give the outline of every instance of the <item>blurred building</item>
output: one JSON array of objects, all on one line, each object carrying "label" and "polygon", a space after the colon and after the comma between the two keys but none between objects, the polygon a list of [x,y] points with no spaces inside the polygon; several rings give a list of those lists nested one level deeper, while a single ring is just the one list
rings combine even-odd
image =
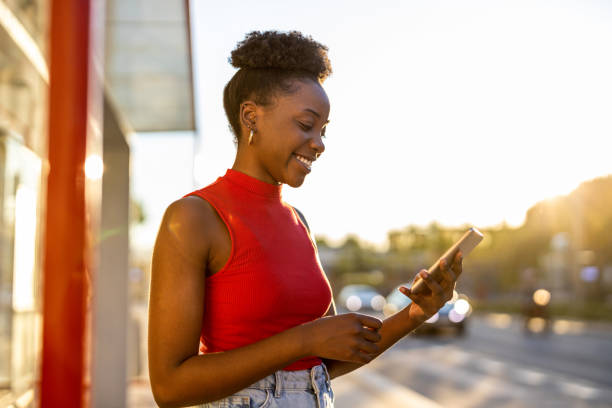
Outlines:
[{"label": "blurred building", "polygon": [[183,130],[195,132],[189,10],[187,0],[61,0],[0,0],[0,406],[125,406],[128,364],[138,364],[128,352],[128,295],[130,271],[129,237],[130,209],[130,133]]}]

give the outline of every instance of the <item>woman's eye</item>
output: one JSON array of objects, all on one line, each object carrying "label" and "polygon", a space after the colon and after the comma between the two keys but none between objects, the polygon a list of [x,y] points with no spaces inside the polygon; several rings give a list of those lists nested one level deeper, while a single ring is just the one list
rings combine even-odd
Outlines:
[{"label": "woman's eye", "polygon": [[298,122],[300,126],[304,131],[308,131],[312,129],[312,127],[303,123],[299,122]]},{"label": "woman's eye", "polygon": [[[298,121],[298,123],[301,129],[307,132],[311,130],[313,127],[310,125],[308,125]],[[320,134],[322,138],[326,138],[326,128],[323,128],[321,134]]]}]

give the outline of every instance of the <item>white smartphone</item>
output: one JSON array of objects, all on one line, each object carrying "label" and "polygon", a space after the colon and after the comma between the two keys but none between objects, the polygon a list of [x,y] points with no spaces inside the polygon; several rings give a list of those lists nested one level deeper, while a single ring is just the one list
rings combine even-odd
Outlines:
[{"label": "white smartphone", "polygon": [[[442,280],[440,265],[441,260],[445,259],[449,268],[451,266],[455,256],[458,251],[461,250],[464,259],[483,239],[483,234],[475,228],[470,228],[464,235],[441,256],[428,270],[428,272],[432,278],[439,282]],[[422,278],[419,275],[411,287],[411,292],[417,294],[421,292],[425,289],[426,285]]]}]

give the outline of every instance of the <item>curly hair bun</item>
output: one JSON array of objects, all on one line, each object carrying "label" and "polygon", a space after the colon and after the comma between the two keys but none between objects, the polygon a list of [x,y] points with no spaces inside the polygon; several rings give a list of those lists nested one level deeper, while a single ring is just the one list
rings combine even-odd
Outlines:
[{"label": "curly hair bun", "polygon": [[328,48],[314,40],[309,36],[305,36],[297,31],[284,32],[272,31],[259,32],[254,31],[247,34],[244,40],[238,43],[237,47],[233,50],[229,59],[230,64],[237,68],[263,69],[268,68],[295,71],[305,71],[322,81],[330,75],[332,71],[330,62],[327,55]]}]

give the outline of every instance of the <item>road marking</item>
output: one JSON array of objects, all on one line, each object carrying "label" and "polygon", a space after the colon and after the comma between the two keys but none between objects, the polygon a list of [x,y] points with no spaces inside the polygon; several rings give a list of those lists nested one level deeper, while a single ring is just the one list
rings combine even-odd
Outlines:
[{"label": "road marking", "polygon": [[516,368],[514,372],[514,379],[518,381],[526,384],[531,386],[535,386],[543,384],[547,380],[548,376],[547,374],[530,369],[522,368]]},{"label": "road marking", "polygon": [[481,357],[475,361],[476,365],[480,368],[487,373],[491,375],[499,375],[506,371],[506,367],[505,364],[499,361],[483,357]]},{"label": "road marking", "polygon": [[469,353],[463,351],[458,349],[453,349],[448,355],[449,360],[453,363],[456,364],[461,364],[469,362],[471,360],[469,354]]},{"label": "road marking", "polygon": [[559,319],[554,321],[553,326],[553,330],[556,334],[560,335],[567,334],[580,334],[584,332],[586,326],[583,322]]},{"label": "road marking", "polygon": [[[344,407],[359,408],[415,407],[428,408],[443,408],[438,403],[402,385],[395,382],[371,369],[365,367],[361,367],[356,371],[336,379],[332,380],[332,385],[335,395],[335,407],[340,408]],[[357,396],[356,391],[365,394]]]},{"label": "road marking", "polygon": [[476,364],[478,367],[497,371],[504,370],[503,364],[495,360],[488,359],[478,356],[469,356],[466,360],[462,352],[453,347],[446,346],[446,350],[441,353],[424,353],[432,350],[396,350],[390,358],[395,362],[399,362],[407,367],[412,367],[417,371],[425,373],[431,376],[449,381],[464,389],[477,390],[480,396],[488,394],[506,398],[516,398],[523,395],[527,392],[523,386],[518,386],[502,379],[497,375],[491,376],[489,372],[480,372],[473,367],[464,364],[460,361]]},{"label": "road marking", "polygon": [[[582,321],[563,319],[554,319],[551,321],[552,327],[552,331],[557,335],[581,335],[593,330],[593,328],[598,325],[592,323],[588,324]],[[508,329],[513,325],[520,325],[524,319],[524,315],[512,315],[504,313],[487,313],[480,317],[488,326],[500,329]],[[604,324],[605,328],[600,330],[608,334],[610,329],[610,324]]]},{"label": "road marking", "polygon": [[449,380],[464,388],[474,391],[478,389],[479,393],[491,393],[499,397],[517,397],[531,392],[534,387],[548,385],[557,389],[567,396],[584,400],[612,400],[612,390],[555,372],[548,373],[529,367],[525,367],[513,362],[500,361],[473,351],[467,352],[454,346],[445,345],[421,349],[407,349],[394,351],[392,359],[412,367],[416,370],[441,379]]},{"label": "road marking", "polygon": [[558,386],[563,393],[570,396],[577,397],[581,399],[594,399],[598,398],[602,394],[599,390],[592,387],[567,381],[559,381]]},{"label": "road marking", "polygon": [[492,326],[501,329],[505,329],[510,327],[512,322],[512,317],[510,314],[498,313],[490,313],[485,316],[486,321]]}]

